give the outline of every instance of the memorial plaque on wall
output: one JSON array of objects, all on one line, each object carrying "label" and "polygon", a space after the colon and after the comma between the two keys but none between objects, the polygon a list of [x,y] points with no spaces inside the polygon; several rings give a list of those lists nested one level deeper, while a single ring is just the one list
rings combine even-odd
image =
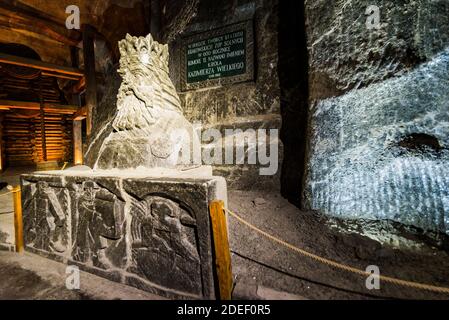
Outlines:
[{"label": "memorial plaque on wall", "polygon": [[183,91],[222,85],[241,82],[250,81],[254,79],[254,45],[253,26],[252,21],[247,21],[196,35],[184,39],[182,49],[182,75],[181,79]]}]

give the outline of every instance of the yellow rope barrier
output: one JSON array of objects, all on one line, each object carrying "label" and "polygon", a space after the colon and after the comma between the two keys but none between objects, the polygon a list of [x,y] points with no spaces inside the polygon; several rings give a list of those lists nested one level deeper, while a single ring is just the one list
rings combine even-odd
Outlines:
[{"label": "yellow rope barrier", "polygon": [[2,194],[0,194],[0,196],[4,196],[14,193],[12,191]]},{"label": "yellow rope barrier", "polygon": [[65,169],[68,164],[68,162],[64,162],[63,167],[62,166],[61,171],[65,170]]},{"label": "yellow rope barrier", "polygon": [[273,236],[251,224],[233,212],[227,209],[223,209],[231,216],[243,224],[267,238],[288,248],[304,256],[306,256],[321,263],[328,265],[341,270],[363,276],[370,276],[375,277],[386,282],[406,287],[435,292],[449,294],[449,288],[413,282],[386,276],[379,275],[375,275],[365,271],[321,257],[317,255],[304,250]]}]

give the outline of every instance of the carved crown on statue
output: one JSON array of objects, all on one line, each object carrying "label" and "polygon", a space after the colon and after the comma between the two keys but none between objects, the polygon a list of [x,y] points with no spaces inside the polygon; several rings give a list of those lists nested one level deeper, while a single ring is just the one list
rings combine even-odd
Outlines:
[{"label": "carved crown on statue", "polygon": [[169,59],[168,45],[161,44],[154,40],[150,33],[145,37],[134,37],[128,34],[127,34],[125,39],[119,42],[119,48],[121,56],[120,61],[120,67],[119,72],[122,73],[131,68],[138,63],[146,65],[150,65],[156,68],[158,68],[168,73],[169,71],[169,66],[168,57]]}]

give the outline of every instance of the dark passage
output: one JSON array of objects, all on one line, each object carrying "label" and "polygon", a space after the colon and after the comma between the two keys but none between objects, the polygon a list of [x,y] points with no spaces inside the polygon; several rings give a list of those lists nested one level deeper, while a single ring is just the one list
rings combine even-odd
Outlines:
[{"label": "dark passage", "polygon": [[302,183],[304,174],[307,130],[308,106],[308,59],[304,12],[304,1],[279,1],[279,62],[278,66],[281,91],[281,109],[283,125],[281,131],[281,138],[284,145],[284,159],[282,167],[281,184],[281,191],[282,195],[297,206],[301,206]]}]

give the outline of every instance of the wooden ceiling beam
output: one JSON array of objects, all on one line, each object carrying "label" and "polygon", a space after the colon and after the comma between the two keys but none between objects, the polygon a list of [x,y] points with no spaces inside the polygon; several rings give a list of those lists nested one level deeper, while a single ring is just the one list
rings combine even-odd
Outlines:
[{"label": "wooden ceiling beam", "polygon": [[65,75],[49,72],[42,72],[42,75],[45,76],[54,77],[64,79],[76,81],[77,81],[81,78],[75,76]]},{"label": "wooden ceiling beam", "polygon": [[63,66],[59,66],[54,64],[48,63],[33,59],[19,57],[0,53],[0,63],[15,65],[32,68],[44,71],[54,74],[55,78],[59,74],[73,76],[80,78],[84,77],[84,73],[82,70],[70,67]]},{"label": "wooden ceiling beam", "polygon": [[12,25],[17,24],[27,30],[46,35],[53,39],[71,46],[80,46],[80,42],[82,38],[82,32],[75,30],[68,30],[65,26],[65,21],[59,21],[54,17],[44,12],[38,10],[32,7],[15,0],[2,0],[0,3],[0,8],[5,16],[6,15]]},{"label": "wooden ceiling beam", "polygon": [[37,34],[40,38],[47,37],[51,39],[66,45],[79,47],[81,42],[70,39],[46,26],[36,22],[23,19],[18,19],[14,17],[5,16],[5,14],[2,14],[0,10],[0,26],[1,26],[9,30],[23,30]]},{"label": "wooden ceiling beam", "polygon": [[[0,100],[0,110],[24,109],[27,110],[40,110],[40,103],[38,102],[13,101],[9,100]],[[44,112],[50,112],[64,114],[74,114],[78,112],[80,108],[78,106],[44,103]]]},{"label": "wooden ceiling beam", "polygon": [[46,20],[55,25],[64,26],[64,23],[60,22],[57,18],[43,11],[39,10],[20,1],[16,0],[2,0],[0,6],[1,7],[7,10],[13,11],[20,14],[38,18],[42,20]]}]

